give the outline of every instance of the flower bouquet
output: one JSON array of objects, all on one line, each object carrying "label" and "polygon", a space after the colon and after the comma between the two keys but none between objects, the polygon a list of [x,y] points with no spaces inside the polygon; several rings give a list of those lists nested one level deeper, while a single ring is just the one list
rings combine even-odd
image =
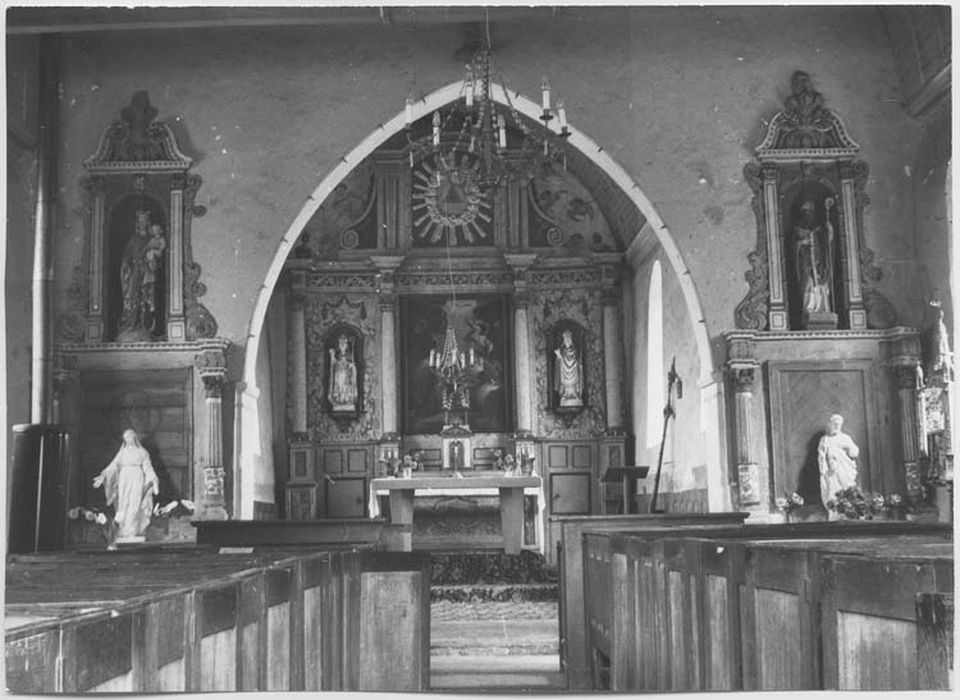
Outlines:
[{"label": "flower bouquet", "polygon": [[837,492],[834,497],[827,502],[826,508],[839,518],[855,520],[868,520],[885,513],[886,502],[882,494],[874,494],[868,497],[858,487],[854,486]]},{"label": "flower bouquet", "polygon": [[777,510],[785,516],[788,522],[790,520],[790,516],[804,506],[804,498],[795,492],[775,499],[775,503]]},{"label": "flower bouquet", "polygon": [[77,506],[68,510],[67,515],[69,520],[79,522],[80,524],[87,523],[93,524],[99,526],[102,531],[108,550],[115,550],[118,527],[113,514],[112,509],[102,509],[97,507],[91,508],[81,506]]}]

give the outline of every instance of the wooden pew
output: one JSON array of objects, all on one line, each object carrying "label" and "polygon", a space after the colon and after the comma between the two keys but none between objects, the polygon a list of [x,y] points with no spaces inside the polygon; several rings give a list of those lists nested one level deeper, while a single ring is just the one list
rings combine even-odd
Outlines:
[{"label": "wooden pew", "polygon": [[552,526],[559,529],[558,564],[561,581],[561,664],[566,673],[568,690],[581,690],[591,688],[591,659],[586,637],[587,621],[584,603],[584,566],[583,535],[588,532],[632,531],[637,532],[651,531],[661,533],[666,529],[696,525],[702,527],[739,525],[748,515],[744,513],[723,513],[701,514],[668,513],[607,516],[550,516]]},{"label": "wooden pew", "polygon": [[79,692],[102,691],[159,692],[254,690],[426,690],[429,684],[429,556],[356,550],[328,552],[281,551],[219,556],[212,549],[58,555],[17,556],[8,566],[5,644],[9,687],[14,692]]},{"label": "wooden pew", "polygon": [[[820,562],[827,556],[868,557],[871,545],[879,556],[940,556],[951,533],[941,525],[878,523],[825,523],[782,526],[750,526],[723,530],[705,529],[696,540],[693,529],[664,538],[660,533],[585,534],[589,642],[600,652],[593,655],[592,679],[596,682],[608,673],[613,690],[796,689],[824,687],[818,668],[817,608],[810,602],[818,586]],[[605,588],[594,583],[603,570],[612,570],[614,580],[605,599]],[[939,560],[940,581],[952,574],[952,561]],[[605,636],[596,634],[608,619],[610,630]],[[610,669],[595,666],[603,657],[609,658]],[[784,619],[797,621],[785,634]],[[749,539],[779,538],[774,542],[754,542]],[[900,606],[913,609],[913,597]],[[606,568],[596,562],[608,556]]]},{"label": "wooden pew", "polygon": [[322,548],[378,545],[390,551],[402,551],[403,542],[410,537],[411,525],[391,523],[383,519],[343,518],[338,519],[304,520],[259,520],[197,521],[192,523],[197,529],[197,545],[269,547],[274,546],[318,545]]}]

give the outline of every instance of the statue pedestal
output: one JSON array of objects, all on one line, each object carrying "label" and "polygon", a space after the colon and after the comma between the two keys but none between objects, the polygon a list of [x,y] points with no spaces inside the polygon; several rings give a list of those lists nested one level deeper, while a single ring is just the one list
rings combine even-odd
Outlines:
[{"label": "statue pedestal", "polygon": [[837,314],[830,312],[805,312],[802,317],[804,328],[808,330],[823,330],[836,329],[838,326],[838,318]]}]

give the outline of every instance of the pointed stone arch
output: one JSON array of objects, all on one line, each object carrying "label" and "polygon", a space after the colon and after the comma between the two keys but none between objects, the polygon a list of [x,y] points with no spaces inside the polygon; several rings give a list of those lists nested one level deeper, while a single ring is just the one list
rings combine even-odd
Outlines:
[{"label": "pointed stone arch", "polygon": [[[240,471],[235,481],[234,499],[237,515],[242,518],[252,517],[252,478],[249,451],[244,449],[243,436],[253,436],[250,447],[256,448],[258,430],[256,404],[260,394],[256,384],[256,364],[268,305],[284,266],[305,227],[327,197],[359,164],[392,136],[403,131],[406,125],[404,109],[400,109],[392,118],[379,126],[347,154],[323,179],[309,197],[282,237],[257,297],[248,328],[243,371],[244,387],[238,408],[240,425],[235,452]],[[720,392],[713,376],[714,363],[701,305],[690,274],[667,226],[633,177],[586,134],[570,126],[569,148],[578,150],[617,185],[647,219],[642,232],[635,232],[638,237],[652,232],[678,279],[694,334],[700,367],[699,386],[712,392]],[[412,120],[416,121],[460,98],[464,85],[458,80],[439,89],[413,104]],[[539,104],[511,90],[508,96],[502,84],[492,84],[491,96],[498,104],[509,105],[531,120],[538,121],[542,110]],[[718,463],[712,470],[718,487],[724,484]],[[722,501],[710,497],[712,509],[722,505]],[[718,394],[710,397],[705,403],[717,404]],[[719,420],[715,427],[719,434]]]}]

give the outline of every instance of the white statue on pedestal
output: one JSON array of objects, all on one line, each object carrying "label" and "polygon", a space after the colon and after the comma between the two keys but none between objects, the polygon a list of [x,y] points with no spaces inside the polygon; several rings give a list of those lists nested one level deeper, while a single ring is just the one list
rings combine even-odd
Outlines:
[{"label": "white statue on pedestal", "polygon": [[142,446],[136,431],[128,428],[123,434],[123,443],[115,457],[93,481],[94,488],[104,487],[107,505],[114,505],[116,511],[115,520],[119,528],[117,542],[142,541],[142,536],[150,522],[153,506],[153,497],[159,493],[159,480],[153,468],[149,454]]},{"label": "white statue on pedestal", "polygon": [[[844,418],[837,414],[830,416],[827,432],[820,439],[818,449],[818,461],[820,474],[821,496],[824,506],[836,497],[837,492],[857,486],[857,467],[856,460],[859,455],[859,448],[850,436],[842,431]],[[831,520],[836,513],[831,510]]]}]

